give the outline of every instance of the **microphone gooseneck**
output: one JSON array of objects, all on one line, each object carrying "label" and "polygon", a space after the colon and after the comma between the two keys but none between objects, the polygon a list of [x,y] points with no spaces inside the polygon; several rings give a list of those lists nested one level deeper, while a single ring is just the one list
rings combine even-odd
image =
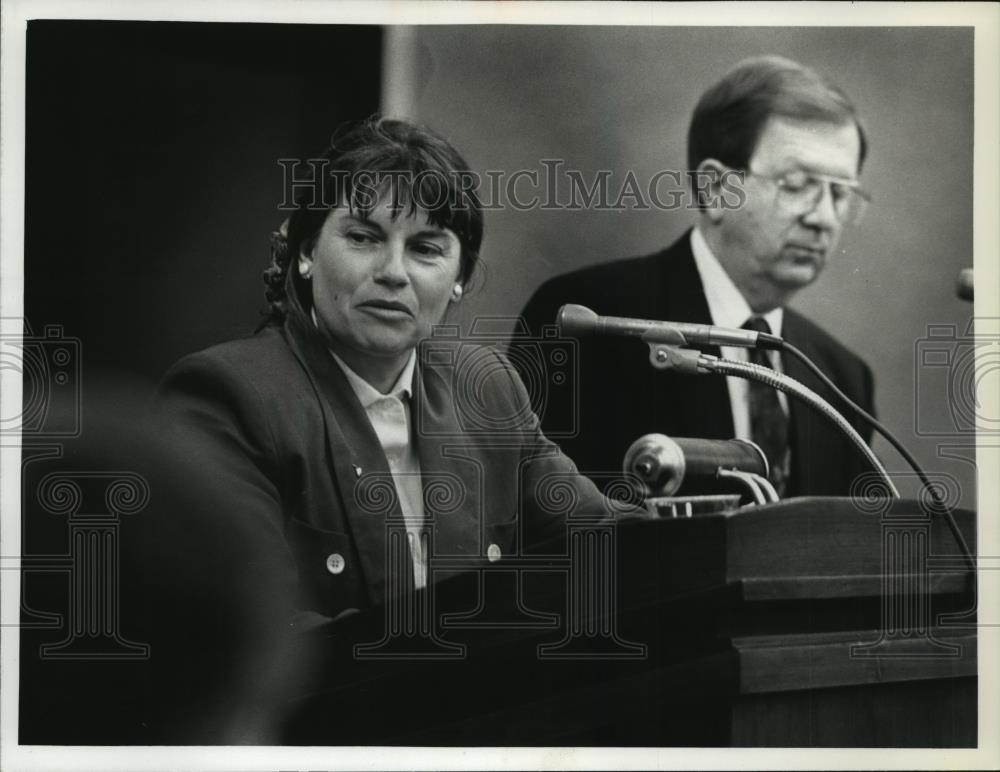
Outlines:
[{"label": "microphone gooseneck", "polygon": [[759,365],[705,356],[705,366],[709,371],[724,375],[729,375],[762,382],[801,399],[819,411],[837,426],[882,477],[893,497],[900,498],[900,494],[885,468],[879,459],[850,423],[824,399],[810,389],[784,374]]},{"label": "microphone gooseneck", "polygon": [[750,348],[780,349],[782,341],[780,337],[766,333],[701,324],[607,316],[600,316],[590,309],[576,304],[568,304],[561,307],[557,316],[557,323],[561,336],[579,338],[602,335],[641,338],[645,343],[678,346],[732,346]]},{"label": "microphone gooseneck", "polygon": [[[951,513],[915,458],[889,430],[845,395],[819,367],[793,345],[774,335],[703,325],[600,316],[585,306],[569,304],[560,308],[557,321],[561,336],[581,338],[596,335],[614,335],[640,338],[651,346],[650,361],[654,367],[692,374],[712,372],[759,380],[802,399],[825,415],[838,426],[885,480],[891,493],[898,498],[899,493],[881,463],[861,437],[832,406],[812,391],[784,375],[764,367],[721,359],[685,349],[692,345],[724,345],[772,349],[789,353],[801,361],[856,415],[889,441],[917,474],[931,498],[939,507],[973,574],[975,570],[975,560]],[[965,269],[959,274],[956,290],[959,297],[972,301],[974,296],[973,269]],[[755,366],[760,372],[749,372]]]}]

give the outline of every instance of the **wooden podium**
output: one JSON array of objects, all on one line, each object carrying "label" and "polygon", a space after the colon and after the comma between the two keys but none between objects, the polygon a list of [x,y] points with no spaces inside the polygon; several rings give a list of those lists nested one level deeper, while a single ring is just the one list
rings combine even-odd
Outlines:
[{"label": "wooden podium", "polygon": [[[571,523],[568,540],[557,552],[512,557],[465,568],[460,576],[432,585],[420,602],[375,609],[325,629],[316,640],[323,673],[308,694],[289,705],[288,742],[302,744],[520,746],[583,745],[837,747],[974,747],[977,742],[977,687],[974,585],[945,522],[911,501],[804,498],[722,514],[611,524]],[[975,544],[975,513],[961,510],[954,515],[970,546]],[[445,561],[432,562],[432,570],[456,570]]]}]

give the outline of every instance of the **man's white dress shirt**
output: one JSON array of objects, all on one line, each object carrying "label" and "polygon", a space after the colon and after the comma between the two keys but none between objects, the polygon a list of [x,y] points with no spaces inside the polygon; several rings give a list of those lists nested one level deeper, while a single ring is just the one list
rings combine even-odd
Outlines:
[{"label": "man's white dress shirt", "polygon": [[[761,315],[754,314],[747,302],[724,268],[712,252],[697,226],[691,233],[691,246],[697,270],[703,286],[712,322],[716,326],[740,329],[752,316],[762,316],[770,326],[772,334],[781,336],[784,310],[780,307]],[[749,384],[747,380],[735,377],[727,377],[735,436],[739,439],[752,440],[749,408]],[[722,358],[748,362],[750,357],[746,348],[721,346]],[[772,367],[780,373],[781,363],[776,351],[766,351]],[[786,394],[778,392],[780,406],[787,416],[789,412]]]}]

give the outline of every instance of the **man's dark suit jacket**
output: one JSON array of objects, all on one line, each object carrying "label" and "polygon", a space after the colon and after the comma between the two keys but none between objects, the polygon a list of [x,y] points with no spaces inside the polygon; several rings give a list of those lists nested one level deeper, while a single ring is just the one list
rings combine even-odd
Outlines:
[{"label": "man's dark suit jacket", "polygon": [[[576,399],[545,405],[541,417],[543,430],[562,447],[584,473],[597,473],[596,479],[605,480],[608,473],[621,473],[623,457],[630,444],[645,433],[658,432],[669,436],[726,439],[735,436],[726,380],[718,376],[693,376],[655,370],[648,362],[648,347],[639,340],[609,337],[579,341]],[[668,248],[655,254],[588,267],[547,281],[531,298],[522,314],[531,335],[540,335],[544,325],[554,325],[559,308],[568,302],[583,305],[602,315],[711,324],[710,313],[690,245],[690,231]],[[803,403],[790,398],[791,475],[785,496],[808,495],[848,496],[853,479],[868,468],[867,463],[828,420]],[[865,363],[813,323],[791,309],[785,309],[782,337],[802,350],[852,399],[868,412],[873,412],[873,376]],[[840,408],[834,396],[798,362],[785,354],[783,362],[784,371]],[[511,344],[511,361],[517,367],[527,359],[519,354],[526,342],[515,336]],[[854,426],[870,441],[871,429]],[[707,353],[719,355],[718,348],[704,348]]]}]

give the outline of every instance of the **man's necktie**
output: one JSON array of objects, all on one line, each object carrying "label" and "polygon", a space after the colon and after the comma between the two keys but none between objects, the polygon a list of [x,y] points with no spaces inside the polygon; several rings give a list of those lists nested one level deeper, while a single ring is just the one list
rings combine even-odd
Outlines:
[{"label": "man's necktie", "polygon": [[[767,457],[770,467],[770,480],[781,497],[786,487],[790,463],[788,435],[788,419],[780,404],[777,391],[772,387],[754,380],[749,380],[749,409],[752,440],[761,447]],[[743,325],[744,329],[766,333],[772,332],[768,322],[760,317],[752,317]],[[749,356],[751,363],[771,368],[772,364],[764,349],[750,349]]]}]

